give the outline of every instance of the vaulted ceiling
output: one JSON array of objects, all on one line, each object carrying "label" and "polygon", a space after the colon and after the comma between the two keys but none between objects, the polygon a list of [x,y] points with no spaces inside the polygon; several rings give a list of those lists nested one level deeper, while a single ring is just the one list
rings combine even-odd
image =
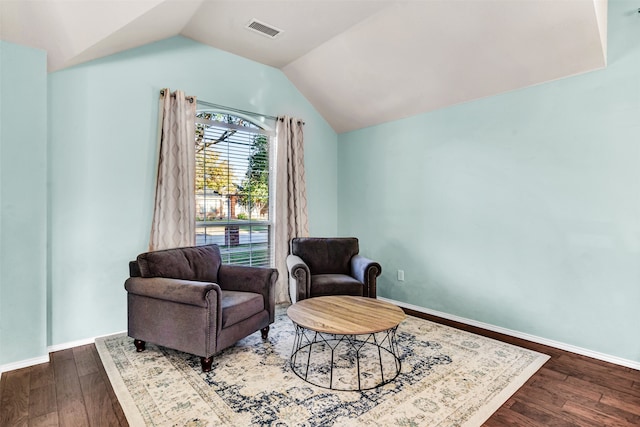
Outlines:
[{"label": "vaulted ceiling", "polygon": [[[182,35],[203,43],[280,69],[323,116],[338,133],[349,131],[536,84],[598,69],[606,65],[607,0],[196,0],[0,0],[0,36],[2,40],[47,50],[49,71],[53,71],[176,35]],[[246,28],[253,19],[282,31],[272,38]]]}]

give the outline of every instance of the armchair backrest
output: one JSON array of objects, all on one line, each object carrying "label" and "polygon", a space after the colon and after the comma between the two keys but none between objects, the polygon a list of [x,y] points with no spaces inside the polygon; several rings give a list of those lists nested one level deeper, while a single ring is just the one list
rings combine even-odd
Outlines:
[{"label": "armchair backrest", "polygon": [[[202,246],[168,249],[144,253],[139,255],[136,261],[140,277],[158,277],[179,279],[217,283],[218,279],[218,271],[221,264],[221,257],[219,247],[214,244]],[[130,266],[131,274],[135,271]]]},{"label": "armchair backrest", "polygon": [[311,274],[350,274],[350,264],[351,258],[359,252],[358,238],[294,238],[291,242],[291,254],[299,256],[309,267]]}]

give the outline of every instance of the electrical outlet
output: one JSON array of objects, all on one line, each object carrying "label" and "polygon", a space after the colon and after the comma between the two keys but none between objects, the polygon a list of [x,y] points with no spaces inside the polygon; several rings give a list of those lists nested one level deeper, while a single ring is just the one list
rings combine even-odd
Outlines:
[{"label": "electrical outlet", "polygon": [[400,281],[404,281],[404,270],[397,270],[397,280]]}]

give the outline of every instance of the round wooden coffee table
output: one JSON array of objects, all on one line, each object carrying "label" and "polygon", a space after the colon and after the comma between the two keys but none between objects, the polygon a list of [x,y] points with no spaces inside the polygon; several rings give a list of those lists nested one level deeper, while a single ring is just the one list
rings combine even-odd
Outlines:
[{"label": "round wooden coffee table", "polygon": [[[304,380],[317,386],[337,390],[350,391],[371,389],[387,383],[396,378],[401,369],[395,338],[395,334],[398,326],[406,316],[400,308],[392,304],[372,298],[349,296],[327,296],[306,299],[298,302],[288,308],[287,315],[295,323],[296,331],[290,362],[293,372]],[[349,372],[357,378],[357,384],[350,384]],[[334,371],[339,371],[338,377],[338,384],[334,384]]]}]

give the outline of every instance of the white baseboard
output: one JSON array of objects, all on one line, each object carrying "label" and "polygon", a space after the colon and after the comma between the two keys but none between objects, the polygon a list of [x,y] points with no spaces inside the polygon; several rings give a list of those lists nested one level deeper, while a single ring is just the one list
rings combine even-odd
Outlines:
[{"label": "white baseboard", "polygon": [[124,331],[114,332],[112,333],[100,335],[90,338],[75,341],[59,344],[53,345],[48,347],[48,353],[64,350],[71,348],[95,343],[95,339],[122,333],[126,333],[128,331]]},{"label": "white baseboard", "polygon": [[497,326],[485,323],[414,305],[382,297],[377,297],[378,299],[383,300],[404,308],[454,321],[495,332],[526,340],[578,354],[622,366],[628,367],[633,369],[640,370],[640,362],[630,360],[607,354],[598,352],[564,343]]},{"label": "white baseboard", "polygon": [[43,363],[49,363],[49,354],[37,357],[15,362],[3,365],[0,365],[0,374],[4,372],[10,371],[27,367]]},{"label": "white baseboard", "polygon": [[[640,362],[630,360],[607,354],[598,352],[564,343],[485,323],[414,305],[382,297],[376,297],[378,299],[389,302],[401,307],[428,314],[480,328],[545,345],[578,354],[629,368],[640,370]],[[0,365],[0,373],[35,365],[49,362],[49,355],[47,355],[3,365]],[[61,344],[54,345],[48,347],[48,353],[59,351],[75,347],[94,343],[97,338],[122,333],[126,333],[126,331],[121,331],[110,334],[106,334],[94,337]]]},{"label": "white baseboard", "polygon": [[94,343],[97,338],[123,333],[127,331],[121,331],[113,333],[101,335],[90,338],[54,345],[47,347],[47,355],[2,365],[0,365],[0,373],[23,368],[43,363],[48,363],[50,360],[49,353],[64,350],[71,348]]}]

